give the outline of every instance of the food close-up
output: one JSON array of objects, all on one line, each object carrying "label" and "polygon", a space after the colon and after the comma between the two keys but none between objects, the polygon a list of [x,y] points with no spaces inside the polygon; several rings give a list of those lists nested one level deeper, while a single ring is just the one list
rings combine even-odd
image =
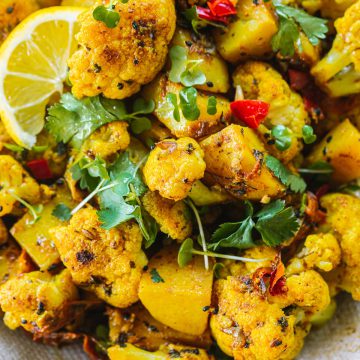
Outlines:
[{"label": "food close-up", "polygon": [[[79,355],[62,359],[157,360],[177,359],[200,360],[294,360],[308,347],[306,338],[333,321],[345,297],[355,303],[360,297],[360,0],[102,0],[0,0],[0,313],[5,326],[0,336],[14,331],[32,341],[29,350],[76,347]],[[36,359],[12,354],[14,343],[0,344],[0,359]],[[328,354],[326,359],[359,359],[360,350],[350,355]],[[52,354],[41,359],[55,359]]]}]

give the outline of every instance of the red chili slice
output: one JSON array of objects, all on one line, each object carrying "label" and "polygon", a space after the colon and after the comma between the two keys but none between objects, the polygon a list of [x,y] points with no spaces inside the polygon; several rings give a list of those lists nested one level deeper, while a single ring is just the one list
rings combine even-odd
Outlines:
[{"label": "red chili slice", "polygon": [[207,4],[213,15],[218,17],[236,15],[237,11],[235,7],[231,1],[229,0],[212,0],[207,3]]},{"label": "red chili slice", "polygon": [[231,109],[234,116],[248,125],[251,129],[257,129],[260,123],[264,121],[268,114],[270,106],[268,103],[258,100],[240,100],[230,103]]},{"label": "red chili slice", "polygon": [[46,159],[37,159],[31,161],[27,163],[27,166],[30,170],[33,176],[38,180],[45,180],[52,179],[53,175]]},{"label": "red chili slice", "polygon": [[216,22],[221,22],[227,24],[228,24],[228,18],[224,16],[219,16],[213,15],[210,9],[201,7],[200,6],[196,6],[197,14],[199,18],[204,20]]}]

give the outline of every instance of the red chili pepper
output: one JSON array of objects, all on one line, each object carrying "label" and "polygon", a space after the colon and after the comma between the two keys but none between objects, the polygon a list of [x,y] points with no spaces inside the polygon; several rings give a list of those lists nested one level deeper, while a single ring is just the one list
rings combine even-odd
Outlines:
[{"label": "red chili pepper", "polygon": [[233,102],[230,104],[233,115],[240,120],[246,123],[249,127],[253,129],[257,129],[260,123],[264,121],[268,114],[270,106],[268,103],[262,101],[256,100],[239,100]]},{"label": "red chili pepper", "polygon": [[53,175],[46,159],[36,159],[38,160],[33,160],[27,163],[27,166],[30,170],[33,176],[38,180],[45,180],[52,179]]},{"label": "red chili pepper", "polygon": [[274,296],[286,293],[287,291],[285,273],[285,267],[281,260],[281,254],[278,254],[275,259],[272,265],[272,271],[270,276],[269,293]]},{"label": "red chili pepper", "polygon": [[223,16],[217,16],[213,15],[210,9],[201,7],[200,6],[196,6],[197,14],[199,18],[204,20],[216,22],[221,22],[227,24],[229,22],[227,17]]},{"label": "red chili pepper", "polygon": [[207,3],[207,4],[213,15],[219,17],[225,16],[236,15],[237,11],[234,5],[233,4],[230,0],[212,0],[208,2]]}]

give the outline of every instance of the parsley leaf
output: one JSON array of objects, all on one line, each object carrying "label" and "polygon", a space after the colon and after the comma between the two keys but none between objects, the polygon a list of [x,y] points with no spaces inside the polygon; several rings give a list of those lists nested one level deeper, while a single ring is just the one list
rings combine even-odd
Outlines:
[{"label": "parsley leaf", "polygon": [[306,35],[312,45],[319,45],[319,39],[325,39],[328,28],[326,24],[327,20],[315,17],[310,15],[303,10],[275,3],[274,6],[279,19],[279,29],[277,35],[276,33],[272,40],[273,51],[280,51],[281,55],[286,56],[292,56],[296,50],[294,45],[300,37],[300,29]]},{"label": "parsley leaf", "polygon": [[279,200],[264,206],[262,210],[255,215],[258,219],[255,226],[256,230],[260,233],[263,241],[266,245],[274,247],[291,238],[299,228],[299,222],[292,207],[285,208],[285,202],[281,200]]},{"label": "parsley leaf", "polygon": [[290,172],[279,160],[272,156],[268,155],[265,160],[265,163],[269,170],[271,170],[274,175],[285,185],[290,188],[293,192],[300,193],[304,192],[306,189],[306,184],[304,180],[300,177]]},{"label": "parsley leaf", "polygon": [[155,268],[151,269],[150,273],[152,282],[155,283],[163,283],[165,282],[164,279],[163,279]]},{"label": "parsley leaf", "polygon": [[54,209],[53,208],[52,215],[56,217],[60,220],[62,221],[66,221],[70,220],[71,216],[71,209],[66,205],[62,203],[59,203]]}]

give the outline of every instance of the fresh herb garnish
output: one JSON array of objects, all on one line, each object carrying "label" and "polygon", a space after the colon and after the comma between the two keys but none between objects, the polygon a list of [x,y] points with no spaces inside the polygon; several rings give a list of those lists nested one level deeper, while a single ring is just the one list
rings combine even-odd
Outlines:
[{"label": "fresh herb garnish", "polygon": [[279,51],[282,56],[293,56],[295,52],[295,43],[300,39],[300,30],[306,35],[312,45],[318,45],[320,39],[325,39],[328,28],[326,24],[327,20],[315,17],[310,15],[303,10],[280,4],[281,3],[274,3],[275,10],[279,19],[279,29],[272,40],[272,47],[275,52]]},{"label": "fresh herb garnish", "polygon": [[211,244],[208,244],[208,247],[215,250],[220,247],[225,248],[229,247],[232,248],[245,249],[257,246],[253,239],[253,229],[257,230],[260,233],[262,241],[269,246],[276,246],[291,238],[299,228],[299,222],[292,207],[285,207],[285,202],[281,200],[276,201],[264,206],[261,210],[254,215],[253,212],[253,207],[250,202],[245,202],[246,218],[240,222],[234,223],[224,223],[215,231],[211,239]]},{"label": "fresh herb garnish", "polygon": [[71,209],[66,205],[62,203],[59,203],[54,209],[53,208],[52,215],[56,217],[60,220],[62,221],[66,221],[70,220],[71,216]]},{"label": "fresh herb garnish", "polygon": [[163,283],[165,282],[164,279],[163,279],[155,268],[151,269],[150,273],[152,282],[155,283]]},{"label": "fresh herb garnish", "polygon": [[319,161],[310,165],[306,168],[301,168],[297,169],[299,173],[306,174],[324,175],[328,175],[332,174],[334,170],[332,166],[332,165],[327,162],[323,161]]},{"label": "fresh herb garnish", "polygon": [[40,213],[41,213],[43,209],[43,205],[41,204],[36,205],[32,205],[27,202],[14,193],[13,192],[9,192],[9,195],[16,199],[17,201],[29,210],[33,218],[33,220],[27,222],[31,225],[36,223],[40,218]]},{"label": "fresh herb garnish", "polygon": [[317,137],[314,133],[314,129],[309,125],[305,125],[304,127],[303,125],[302,131],[303,139],[305,144],[311,144],[315,142],[317,138]]},{"label": "fresh herb garnish", "polygon": [[[93,12],[93,17],[95,20],[103,22],[108,28],[115,28],[118,24],[120,20],[120,16],[119,14],[115,9],[115,4],[119,2],[117,1],[111,0],[108,6],[101,5],[96,7]],[[127,0],[121,0],[122,3],[126,3],[129,1]]]},{"label": "fresh herb garnish", "polygon": [[217,100],[215,96],[210,96],[208,100],[207,107],[207,113],[210,115],[215,115],[217,112]]},{"label": "fresh herb garnish", "polygon": [[203,62],[201,59],[197,60],[189,60],[188,57],[186,48],[176,45],[171,48],[170,53],[170,57],[172,65],[169,75],[169,79],[173,82],[178,83],[182,83],[184,86],[189,87],[197,85],[202,85],[206,83],[206,76],[197,66]]},{"label": "fresh herb garnish", "polygon": [[180,107],[183,114],[185,118],[186,119],[190,121],[194,121],[198,119],[200,115],[200,111],[197,105],[197,96],[198,94],[196,89],[192,87],[188,87],[190,88],[184,88],[180,91],[179,95],[180,101]]},{"label": "fresh herb garnish", "polygon": [[135,100],[133,107],[133,113],[127,113],[124,101],[106,99],[99,96],[85,98],[80,100],[75,98],[71,93],[66,93],[62,95],[60,102],[49,108],[47,119],[46,128],[55,138],[58,142],[69,143],[75,148],[79,148],[85,139],[91,135],[95,130],[109,122],[120,120],[129,122],[132,130],[137,134],[150,128],[151,124],[150,120],[142,115],[152,113],[155,107],[154,101],[145,102],[142,98]]},{"label": "fresh herb garnish", "polygon": [[200,251],[194,249],[193,239],[187,238],[182,244],[179,250],[178,255],[178,263],[180,267],[186,266],[192,259],[194,255],[198,255],[211,257],[218,258],[227,259],[246,262],[261,262],[270,259],[254,259],[242,257],[231,255],[222,254],[206,251],[208,252]]},{"label": "fresh herb garnish", "polygon": [[268,155],[265,160],[265,163],[269,170],[285,185],[292,191],[296,193],[303,193],[306,189],[306,184],[304,180],[300,177],[294,174],[287,169],[279,160],[272,156]]},{"label": "fresh herb garnish", "polygon": [[168,93],[166,97],[167,100],[173,108],[173,116],[176,121],[179,122],[181,118],[180,117],[180,113],[178,104],[178,100],[176,94],[172,93]]},{"label": "fresh herb garnish", "polygon": [[273,137],[275,141],[275,145],[278,150],[283,151],[287,150],[291,145],[292,143],[292,131],[287,127],[283,125],[277,125],[272,128],[271,132],[271,136]]}]

